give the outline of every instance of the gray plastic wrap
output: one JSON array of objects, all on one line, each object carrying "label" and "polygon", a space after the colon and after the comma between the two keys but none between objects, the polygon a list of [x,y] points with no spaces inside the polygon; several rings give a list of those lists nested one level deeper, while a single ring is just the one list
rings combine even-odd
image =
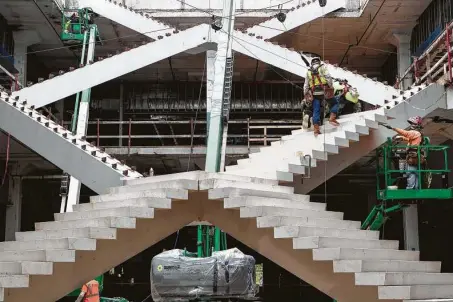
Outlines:
[{"label": "gray plastic wrap", "polygon": [[153,301],[184,301],[207,298],[212,299],[226,299],[230,298],[246,300],[251,299],[257,294],[257,287],[255,284],[255,259],[251,256],[246,255],[235,248],[224,251],[216,252],[210,257],[202,258],[184,257],[184,250],[174,250],[166,251],[154,257],[151,263],[151,290]]}]

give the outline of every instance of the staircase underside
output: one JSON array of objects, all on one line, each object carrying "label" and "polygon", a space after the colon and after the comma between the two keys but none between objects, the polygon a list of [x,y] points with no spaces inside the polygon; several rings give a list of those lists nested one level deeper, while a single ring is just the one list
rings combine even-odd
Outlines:
[{"label": "staircase underside", "polygon": [[[278,186],[276,180],[263,179],[197,171],[192,172],[129,180],[126,186],[111,188],[110,194],[92,197],[90,204],[76,205],[72,213],[55,214],[56,222],[36,223],[38,231],[17,233],[16,238],[19,242],[0,243],[0,263],[12,257],[25,266],[42,264],[44,260],[53,263],[53,271],[45,275],[35,268],[32,272],[21,272],[30,276],[29,287],[15,288],[5,284],[4,301],[11,302],[36,301],[56,301],[88,280],[105,272],[194,221],[208,221],[331,297],[343,302],[401,301],[412,298],[453,298],[453,288],[450,274],[440,274],[440,264],[434,261],[425,265],[419,261],[419,252],[397,251],[398,242],[378,240],[378,232],[359,230],[361,222],[345,221],[342,213],[325,211],[325,204],[309,202],[309,196],[293,194],[294,188]],[[45,259],[27,259],[27,246],[39,246],[46,254]],[[69,244],[67,248],[52,247],[52,240],[69,238],[89,241]],[[384,265],[382,272],[376,275],[376,266],[370,276],[363,263],[377,260],[378,265]],[[432,276],[419,276],[419,271],[435,273],[435,278],[445,277],[445,281],[436,279],[435,285],[430,285]],[[389,268],[386,263],[390,260],[398,262],[407,268]],[[91,227],[88,235],[80,235],[80,229]],[[388,276],[389,271],[410,276]],[[21,244],[14,251],[11,244]],[[108,220],[108,227],[103,220]],[[435,290],[442,290],[440,295]],[[428,285],[428,291],[423,290]]]}]

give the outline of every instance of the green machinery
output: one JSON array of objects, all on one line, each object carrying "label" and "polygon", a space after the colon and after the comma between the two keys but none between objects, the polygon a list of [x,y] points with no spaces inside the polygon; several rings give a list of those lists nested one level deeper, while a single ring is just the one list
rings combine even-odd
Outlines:
[{"label": "green machinery", "polygon": [[[419,147],[411,146],[411,149],[417,149],[418,165],[417,170],[411,171],[417,174],[418,178],[418,188],[412,189],[400,188],[399,183],[403,178],[403,169],[397,169],[400,163],[405,161],[405,157],[407,146],[393,144],[392,139],[388,138],[387,142],[377,150],[376,158],[377,166],[377,198],[380,202],[372,210],[362,225],[361,229],[379,230],[389,218],[389,214],[400,211],[405,208],[409,204],[422,200],[439,199],[448,199],[453,198],[453,193],[452,189],[448,187],[447,175],[450,171],[448,168],[448,158],[447,153],[449,146],[445,146],[431,145],[429,140],[426,136],[423,142]],[[422,164],[421,156],[424,156],[429,163],[429,158],[432,154],[437,157],[443,157],[443,168],[439,169],[429,169],[426,164]],[[444,181],[443,188],[431,188],[430,185],[432,175],[440,175]]]},{"label": "green machinery", "polygon": [[201,258],[202,257],[208,257],[212,255],[212,252],[226,250],[227,248],[227,238],[225,233],[221,231],[218,227],[213,227],[205,225],[199,225],[197,229],[197,257]]},{"label": "green machinery", "polygon": [[[91,9],[87,8],[75,10],[64,10],[62,18],[62,29],[60,37],[63,42],[67,44],[73,44],[84,43],[85,39],[85,33],[92,27],[93,23],[93,19],[94,13]],[[100,38],[98,34],[96,34],[96,40],[100,42]]]}]

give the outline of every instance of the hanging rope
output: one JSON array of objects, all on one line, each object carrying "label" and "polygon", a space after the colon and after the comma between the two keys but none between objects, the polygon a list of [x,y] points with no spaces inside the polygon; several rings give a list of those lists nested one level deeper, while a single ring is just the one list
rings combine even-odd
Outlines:
[{"label": "hanging rope", "polygon": [[[325,30],[324,21],[324,7],[323,10],[323,15],[321,19],[322,27],[322,60],[325,61],[325,35],[324,28]],[[324,201],[327,205],[327,161],[326,159],[324,162]],[[326,139],[326,134],[324,129],[322,136],[323,135],[324,152],[324,156],[327,160]],[[324,110],[326,109],[327,105],[325,98],[324,101]],[[324,117],[322,118],[325,118],[325,110],[324,112]]]}]

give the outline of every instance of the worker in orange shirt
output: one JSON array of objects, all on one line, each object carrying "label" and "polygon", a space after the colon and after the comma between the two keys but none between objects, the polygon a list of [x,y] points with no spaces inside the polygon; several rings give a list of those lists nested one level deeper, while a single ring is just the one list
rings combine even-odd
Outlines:
[{"label": "worker in orange shirt", "polygon": [[[418,169],[418,148],[410,148],[410,146],[420,146],[423,140],[423,136],[421,132],[422,126],[422,119],[419,115],[408,119],[407,121],[410,125],[409,130],[406,130],[398,128],[394,128],[389,125],[384,124],[383,126],[389,129],[393,130],[399,134],[396,139],[405,141],[409,147],[407,151],[407,155],[406,159],[407,163],[406,168],[407,184],[406,189],[418,189],[419,187],[418,172],[410,172]],[[421,164],[425,164],[425,157],[421,153]]]},{"label": "worker in orange shirt", "polygon": [[77,302],[100,302],[99,285],[98,281],[94,280],[92,280],[83,285],[80,293],[76,301]]}]

